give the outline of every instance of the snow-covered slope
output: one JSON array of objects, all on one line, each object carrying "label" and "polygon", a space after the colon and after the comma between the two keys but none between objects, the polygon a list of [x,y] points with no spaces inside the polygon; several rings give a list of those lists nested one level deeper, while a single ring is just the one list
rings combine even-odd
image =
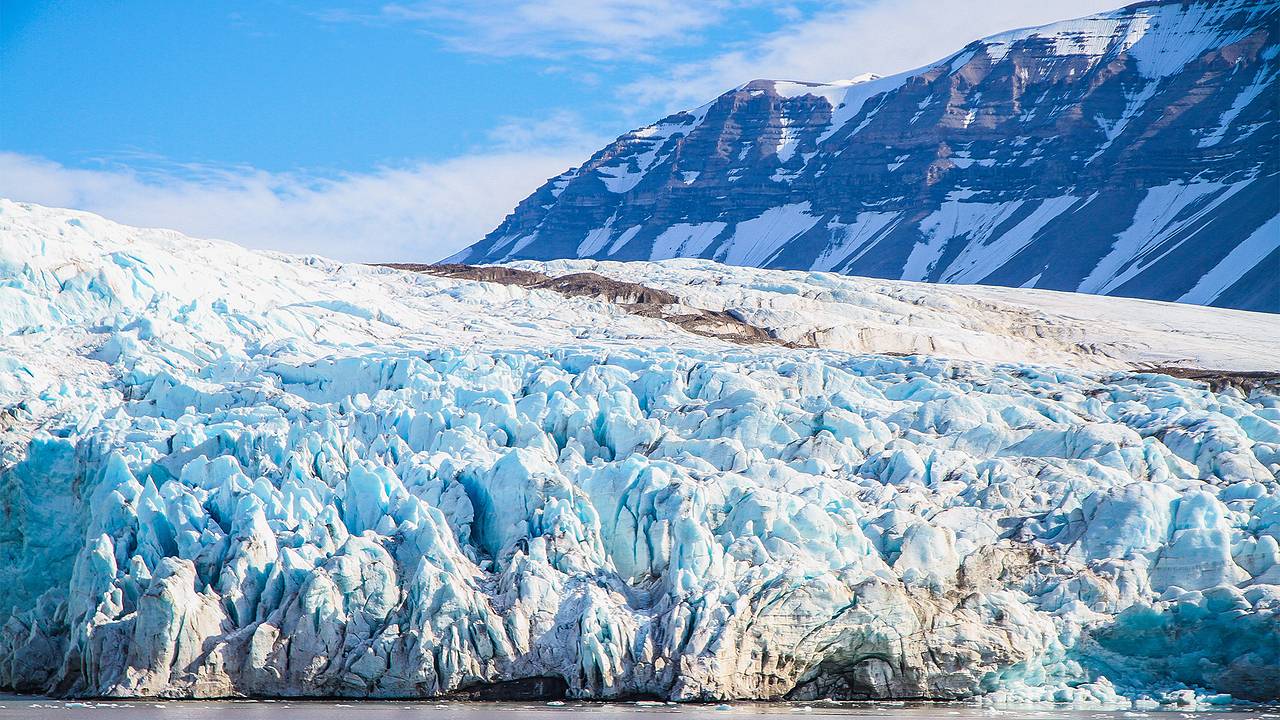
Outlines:
[{"label": "snow-covered slope", "polygon": [[552,179],[518,206],[487,238],[451,259],[472,264],[520,259],[589,258],[635,261],[697,256],[737,265],[829,271],[882,278],[1056,289],[1280,312],[1280,36],[1280,3],[1276,0],[1166,0],[1140,3],[1117,11],[985,38],[927,67],[889,77],[866,76],[835,85],[754,80],[707,104],[621,136],[579,167]]},{"label": "snow-covered slope", "polygon": [[932,284],[851,277],[828,273],[767,270],[730,266],[706,260],[682,259],[656,262],[621,262],[584,260],[520,261],[510,265],[556,276],[588,272],[668,291],[690,307],[728,312],[788,343],[843,351],[930,355],[988,361],[1054,364],[1086,369],[1123,369],[1184,368],[1238,372],[1280,372],[1280,315],[1153,301],[1038,290]]},{"label": "snow-covered slope", "polygon": [[[703,699],[741,697],[965,697],[1083,702],[1275,699],[1280,685],[1280,399],[1262,389],[1218,391],[1163,375],[724,343],[601,302],[542,291],[269,254],[113,224],[90,215],[0,202],[0,608],[0,687],[68,694],[417,696],[467,690]],[[793,293],[827,276],[750,274],[733,293]],[[729,283],[726,270],[679,263],[636,269],[653,281],[697,276]],[[890,315],[910,301],[896,285],[878,311]],[[1246,316],[1220,313],[1222,327]]]}]

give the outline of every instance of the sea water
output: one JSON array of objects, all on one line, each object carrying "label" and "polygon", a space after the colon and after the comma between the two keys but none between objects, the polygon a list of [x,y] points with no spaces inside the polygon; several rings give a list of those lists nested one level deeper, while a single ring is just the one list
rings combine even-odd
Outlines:
[{"label": "sea water", "polygon": [[652,718],[739,718],[765,716],[844,717],[865,719],[959,720],[998,718],[1010,720],[1101,720],[1137,718],[1189,720],[1280,718],[1280,708],[1216,708],[1209,710],[1175,706],[1140,710],[1106,710],[1038,705],[994,707],[965,703],[855,702],[675,704],[651,701],[623,702],[477,702],[245,700],[206,701],[110,700],[59,700],[27,696],[0,696],[0,718],[129,719],[199,720],[229,718],[233,720],[271,719],[300,720],[378,720],[411,718],[479,720],[496,717],[512,720],[546,720],[575,717],[596,720],[646,720]]}]

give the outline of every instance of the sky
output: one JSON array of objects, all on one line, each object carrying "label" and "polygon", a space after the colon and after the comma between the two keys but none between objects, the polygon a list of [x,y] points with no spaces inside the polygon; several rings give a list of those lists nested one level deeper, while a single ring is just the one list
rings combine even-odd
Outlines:
[{"label": "sky", "polygon": [[578,164],[612,138],[755,78],[830,81],[870,72],[889,74],[930,63],[985,35],[1114,8],[1117,0],[791,0],[479,0],[375,2],[308,0],[202,1],[0,0],[0,197],[90,211],[127,224],[173,228],[194,236],[222,238],[254,247],[364,261],[435,261],[479,240],[544,180]]}]

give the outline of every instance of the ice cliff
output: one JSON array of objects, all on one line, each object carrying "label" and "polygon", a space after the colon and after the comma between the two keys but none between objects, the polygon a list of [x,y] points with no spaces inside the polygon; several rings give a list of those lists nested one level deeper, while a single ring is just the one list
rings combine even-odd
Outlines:
[{"label": "ice cliff", "polygon": [[[487,237],[452,257],[470,264],[570,258],[623,261],[704,258],[735,265],[947,283],[1042,288],[1280,312],[1280,55],[1280,0],[1148,0],[1111,11],[979,39],[934,62],[886,77],[867,75],[835,84],[758,79],[728,90],[714,99],[623,134],[528,195]],[[918,27],[884,28],[914,43]]]},{"label": "ice cliff", "polygon": [[[0,609],[0,688],[61,694],[207,697],[240,694],[397,697],[435,695],[533,679],[543,692],[581,697],[656,696],[664,698],[969,697],[1079,703],[1280,698],[1280,398],[1264,387],[1221,389],[1164,375],[923,355],[896,356],[715,342],[602,302],[541,291],[247,251],[166,232],[125,228],[89,215],[0,201]],[[1242,339],[1278,356],[1274,321],[1254,315],[1260,334]],[[636,274],[711,273],[713,265],[638,265]],[[1253,327],[1225,310],[1216,332]]]}]

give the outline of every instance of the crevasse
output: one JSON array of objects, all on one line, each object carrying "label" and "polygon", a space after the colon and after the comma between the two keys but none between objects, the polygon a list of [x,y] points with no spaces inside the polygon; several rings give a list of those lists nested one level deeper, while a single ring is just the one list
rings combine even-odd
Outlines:
[{"label": "crevasse", "polygon": [[670,699],[915,697],[1097,702],[1139,698],[1275,699],[1280,685],[1280,401],[1273,393],[1221,390],[1162,375],[1082,372],[1041,366],[726,345],[620,312],[610,304],[500,286],[269,255],[113,225],[89,216],[2,203],[0,445],[0,687],[61,694],[207,697],[243,694],[399,697],[439,694],[533,677],[576,697],[656,696]]}]

